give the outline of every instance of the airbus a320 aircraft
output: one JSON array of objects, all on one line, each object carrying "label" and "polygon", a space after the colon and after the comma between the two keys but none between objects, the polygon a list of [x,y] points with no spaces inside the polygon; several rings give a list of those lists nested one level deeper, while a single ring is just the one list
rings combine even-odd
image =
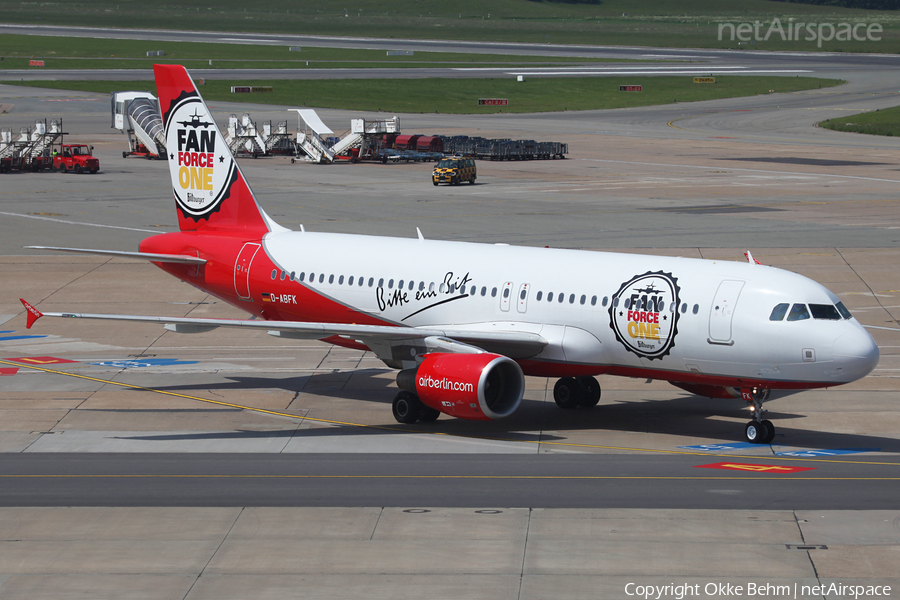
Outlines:
[{"label": "airbus a320 aircraft", "polygon": [[[274,222],[259,205],[187,72],[182,66],[156,65],[155,74],[180,230],[143,239],[138,253],[53,248],[147,259],[168,273],[255,316],[252,321],[101,314],[50,313],[46,316],[155,322],[174,332],[197,333],[228,326],[263,331],[278,337],[321,340],[341,346],[369,351],[398,372],[393,414],[400,423],[435,420],[441,413],[470,420],[500,419],[514,413],[524,396],[524,375],[559,378],[552,395],[563,409],[596,406],[602,393],[595,375],[602,374],[665,380],[682,389],[711,398],[742,398],[752,405],[753,418],[744,429],[748,442],[771,443],[776,430],[764,416],[763,400],[803,390],[840,385],[866,376],[879,359],[877,344],[830,290],[803,276],[750,261],[746,263],[428,240],[378,237],[287,230]],[[25,302],[29,329],[42,313]]]}]

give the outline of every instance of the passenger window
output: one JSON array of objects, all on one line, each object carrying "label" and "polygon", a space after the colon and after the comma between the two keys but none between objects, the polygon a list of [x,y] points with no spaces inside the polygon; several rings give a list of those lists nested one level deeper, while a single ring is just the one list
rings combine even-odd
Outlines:
[{"label": "passenger window", "polygon": [[305,277],[305,273],[303,272],[302,271],[299,277],[299,281],[304,281]]},{"label": "passenger window", "polygon": [[809,307],[814,319],[831,320],[841,320],[841,316],[835,306],[830,304],[810,304]]},{"label": "passenger window", "polygon": [[476,295],[476,291],[477,289],[475,285],[471,286],[469,294],[470,296],[474,296]]},{"label": "passenger window", "polygon": [[409,291],[413,291],[415,285],[414,281],[409,281],[408,288]]},{"label": "passenger window", "polygon": [[810,315],[806,305],[797,303],[792,306],[788,315],[787,321],[796,321],[809,319]]},{"label": "passenger window", "polygon": [[613,307],[618,307],[619,303],[619,298],[617,297],[615,298],[614,298],[612,303]]},{"label": "passenger window", "polygon": [[558,298],[558,302],[560,303],[564,302],[565,296],[565,294],[563,293],[559,293]]},{"label": "passenger window", "polygon": [[283,269],[280,274],[280,278],[282,281],[284,280],[286,276],[286,273]]},{"label": "passenger window", "polygon": [[[364,284],[364,277],[360,276],[358,280],[358,284],[361,288]],[[371,287],[371,282],[370,285]]]},{"label": "passenger window", "polygon": [[334,276],[332,273],[329,277],[328,283],[331,284],[335,283],[334,282]]},{"label": "passenger window", "polygon": [[591,299],[591,306],[596,306],[597,301],[597,297],[595,294]]},{"label": "passenger window", "polygon": [[383,287],[384,285],[384,279],[382,278],[381,277],[378,281],[378,287]]},{"label": "passenger window", "polygon": [[509,296],[509,288],[505,288],[503,291],[503,298],[508,298]]},{"label": "passenger window", "polygon": [[352,286],[354,283],[354,276],[350,276],[348,280],[348,286]]},{"label": "passenger window", "polygon": [[344,280],[344,276],[342,275],[340,276],[339,277],[338,284],[341,285],[343,284]]},{"label": "passenger window", "polygon": [[423,291],[425,287],[425,282],[423,281],[421,282],[420,282],[418,287],[419,291]]},{"label": "passenger window", "polygon": [[586,300],[586,295],[582,295],[580,298],[580,304],[583,305],[585,304]]},{"label": "passenger window", "polygon": [[840,302],[835,306],[844,319],[850,319],[853,317],[847,308]]},{"label": "passenger window", "polygon": [[498,288],[494,287],[491,292],[491,297],[496,297],[497,293],[497,289]]},{"label": "passenger window", "polygon": [[784,317],[787,312],[789,305],[788,303],[781,303],[775,306],[769,318],[770,321],[782,321]]},{"label": "passenger window", "polygon": [[629,309],[630,307],[630,298],[626,298],[624,301],[624,308]]},{"label": "passenger window", "polygon": [[[315,275],[312,271],[309,276],[309,279],[310,283],[314,283],[315,281]],[[274,277],[273,278],[274,280]]]},{"label": "passenger window", "polygon": [[368,281],[368,287],[373,287],[374,282],[374,278],[370,277]]},{"label": "passenger window", "polygon": [[548,302],[552,302],[553,300],[554,295],[553,292],[549,292],[547,296]]},{"label": "passenger window", "polygon": [[390,279],[388,283],[388,288],[391,289],[392,289],[394,284],[394,280],[392,279]]},{"label": "passenger window", "polygon": [[543,295],[542,291],[538,291],[536,295],[536,300],[539,301],[541,300]]},{"label": "passenger window", "polygon": [[698,314],[699,310],[699,305],[697,304],[696,303],[693,307],[692,312],[694,315]]},{"label": "passenger window", "polygon": [[295,272],[291,272],[290,275],[290,280],[293,281],[295,280],[295,276],[296,274]]},{"label": "passenger window", "polygon": [[687,312],[688,305],[685,303],[683,303],[681,309],[681,313],[684,314]]},{"label": "passenger window", "polygon": [[400,280],[398,284],[398,288],[402,290],[404,286],[404,280]]},{"label": "passenger window", "polygon": [[520,299],[523,300],[525,299],[527,291],[524,288],[520,293]]},{"label": "passenger window", "polygon": [[434,286],[435,286],[434,282],[431,282],[429,285],[428,291],[431,292],[435,291],[434,290]]},{"label": "passenger window", "polygon": [[487,291],[487,289],[484,285],[481,289],[481,295],[482,297],[486,295]]},{"label": "passenger window", "polygon": [[575,296],[574,294],[570,294],[569,298],[569,302],[570,304],[574,304],[575,300]]},{"label": "passenger window", "polygon": [[277,276],[277,269],[273,269],[271,276],[271,280],[275,280]]},{"label": "passenger window", "polygon": [[602,302],[602,306],[605,307],[608,305],[608,297],[603,297]]}]

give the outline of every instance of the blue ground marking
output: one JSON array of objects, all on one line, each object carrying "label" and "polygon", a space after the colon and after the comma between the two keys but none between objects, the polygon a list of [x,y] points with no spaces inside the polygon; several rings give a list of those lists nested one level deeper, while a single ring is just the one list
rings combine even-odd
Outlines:
[{"label": "blue ground marking", "polygon": [[89,364],[101,366],[110,366],[124,369],[160,366],[181,365],[196,364],[200,361],[185,361],[178,359],[127,359],[123,360],[118,360],[90,363]]},{"label": "blue ground marking", "polygon": [[785,456],[809,458],[827,456],[832,456],[870,452],[878,452],[881,448],[842,448],[838,449],[828,449],[806,450],[794,450],[786,452],[776,452],[774,456]]},{"label": "blue ground marking", "polygon": [[[27,339],[33,339],[44,338],[49,337],[46,335],[22,335],[18,336],[12,336],[0,337],[0,341],[7,341]],[[0,334],[6,334],[15,333],[15,330],[8,331],[0,331]]]},{"label": "blue ground marking", "polygon": [[755,447],[759,447],[759,444],[755,444],[746,442],[741,442],[739,443],[715,444],[707,444],[688,446],[679,446],[676,448],[703,451],[716,452]]}]

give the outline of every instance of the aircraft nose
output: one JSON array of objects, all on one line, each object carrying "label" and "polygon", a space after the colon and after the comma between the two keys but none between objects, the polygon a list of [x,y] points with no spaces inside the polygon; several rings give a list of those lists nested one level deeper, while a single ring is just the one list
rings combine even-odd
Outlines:
[{"label": "aircraft nose", "polygon": [[851,376],[853,380],[861,378],[868,374],[877,366],[879,359],[879,350],[872,336],[861,328],[856,328],[843,334],[836,339],[833,350],[834,360],[844,363],[843,373]]}]

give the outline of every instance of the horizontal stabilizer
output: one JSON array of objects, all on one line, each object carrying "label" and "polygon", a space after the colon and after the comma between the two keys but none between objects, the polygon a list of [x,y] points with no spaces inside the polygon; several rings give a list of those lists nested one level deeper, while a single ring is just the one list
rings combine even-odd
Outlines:
[{"label": "horizontal stabilizer", "polygon": [[23,248],[30,249],[47,250],[74,253],[88,254],[104,256],[110,256],[148,260],[153,262],[174,263],[200,265],[206,264],[207,260],[194,256],[137,252],[100,250],[37,246],[26,246]]}]

